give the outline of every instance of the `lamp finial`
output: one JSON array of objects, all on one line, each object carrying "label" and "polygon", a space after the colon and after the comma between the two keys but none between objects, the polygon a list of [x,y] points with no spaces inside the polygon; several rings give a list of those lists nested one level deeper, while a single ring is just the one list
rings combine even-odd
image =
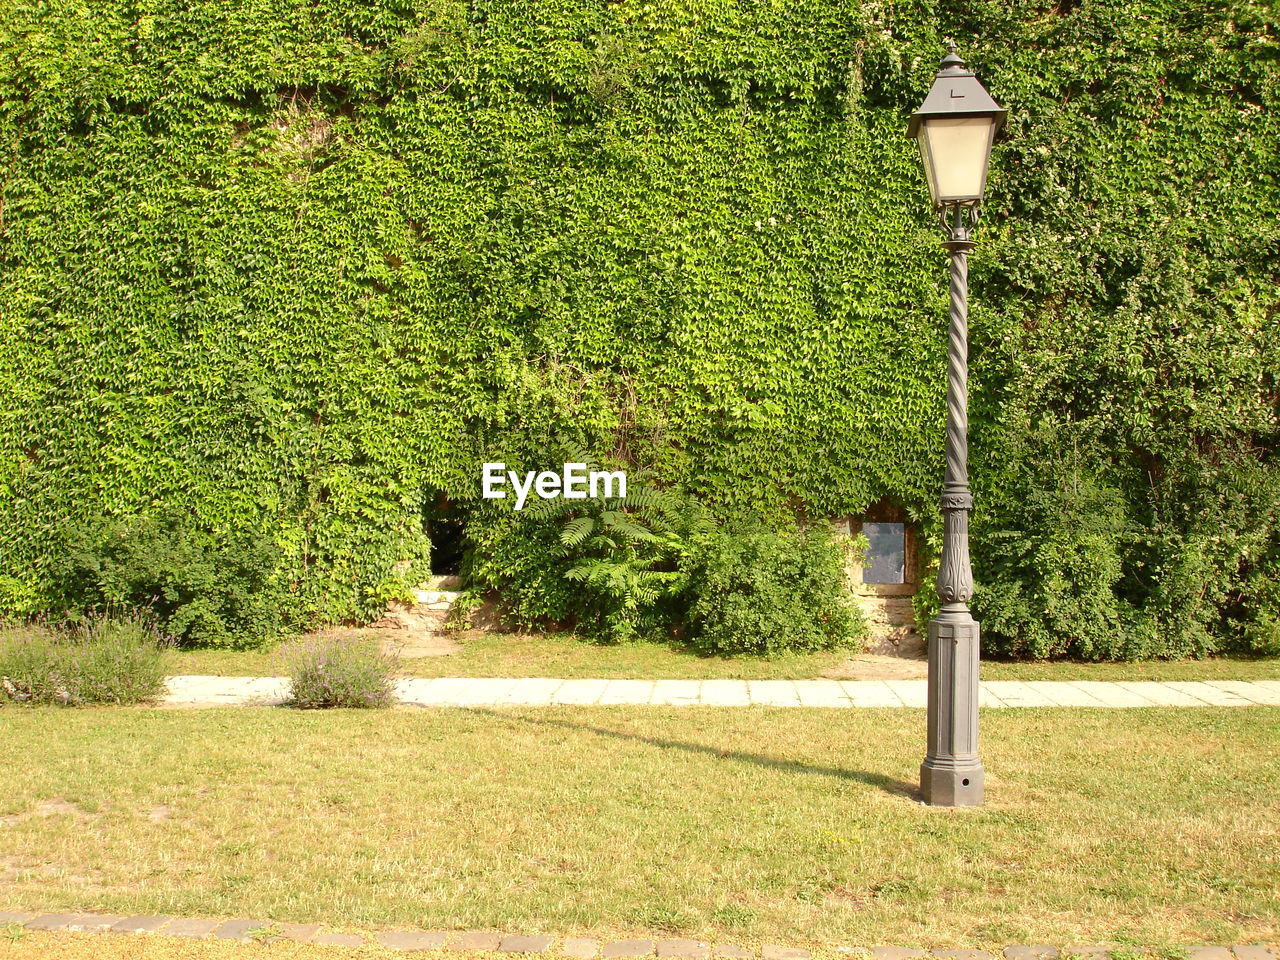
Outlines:
[{"label": "lamp finial", "polygon": [[963,59],[959,56],[957,44],[951,39],[947,40],[948,53],[941,62],[938,73],[939,76],[972,76]]}]

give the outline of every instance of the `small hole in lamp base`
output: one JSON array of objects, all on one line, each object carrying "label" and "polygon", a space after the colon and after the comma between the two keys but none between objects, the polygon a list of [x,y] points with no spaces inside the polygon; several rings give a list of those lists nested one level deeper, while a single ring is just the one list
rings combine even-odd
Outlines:
[{"label": "small hole in lamp base", "polygon": [[967,778],[966,778],[962,780],[962,785],[964,786],[968,786],[970,782],[971,781]]}]

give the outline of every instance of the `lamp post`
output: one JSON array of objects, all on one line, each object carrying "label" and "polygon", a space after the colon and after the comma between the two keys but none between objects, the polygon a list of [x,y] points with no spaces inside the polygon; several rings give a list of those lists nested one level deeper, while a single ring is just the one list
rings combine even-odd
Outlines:
[{"label": "lamp post", "polygon": [[937,581],[941,612],[930,622],[928,636],[928,749],[920,771],[923,802],[938,806],[975,806],[983,803],[984,771],[978,752],[978,699],[979,627],[967,607],[974,591],[968,544],[968,514],[973,502],[967,472],[968,438],[967,387],[968,349],[967,318],[968,253],[976,245],[968,237],[976,221],[984,190],[993,138],[1005,115],[950,44],[927,98],[911,119],[907,133],[918,141],[932,200],[945,234],[943,245],[950,255],[950,307],[947,408],[946,472],[940,501],[944,522],[944,541]]}]

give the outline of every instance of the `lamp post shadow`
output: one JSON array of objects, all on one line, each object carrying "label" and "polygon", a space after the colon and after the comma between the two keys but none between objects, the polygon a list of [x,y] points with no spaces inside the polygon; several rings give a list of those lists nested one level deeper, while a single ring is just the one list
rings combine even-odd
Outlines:
[{"label": "lamp post shadow", "polygon": [[485,707],[468,707],[468,712],[534,725],[580,731],[665,749],[678,750],[790,773],[831,777],[840,780],[858,782],[892,795],[915,801],[920,800],[920,792],[915,784],[870,771],[824,766],[738,750],[725,750],[710,746],[662,737],[655,737],[562,720],[533,717]]}]

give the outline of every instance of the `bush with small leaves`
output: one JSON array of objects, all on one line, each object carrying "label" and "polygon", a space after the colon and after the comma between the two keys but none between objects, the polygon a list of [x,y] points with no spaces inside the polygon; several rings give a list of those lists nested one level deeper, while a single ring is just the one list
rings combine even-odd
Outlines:
[{"label": "bush with small leaves", "polygon": [[694,598],[690,612],[691,644],[706,653],[773,655],[782,653],[834,648],[866,637],[866,625],[844,584],[844,552],[826,526],[777,531],[758,526],[738,527],[726,527],[709,543],[689,587]]},{"label": "bush with small leaves", "polygon": [[168,635],[185,646],[252,647],[281,636],[293,606],[274,574],[280,550],[266,537],[209,531],[182,512],[168,508],[155,515],[140,514],[122,518],[89,520],[69,534],[61,586],[61,601],[74,610],[92,609],[105,604],[148,608]]}]

